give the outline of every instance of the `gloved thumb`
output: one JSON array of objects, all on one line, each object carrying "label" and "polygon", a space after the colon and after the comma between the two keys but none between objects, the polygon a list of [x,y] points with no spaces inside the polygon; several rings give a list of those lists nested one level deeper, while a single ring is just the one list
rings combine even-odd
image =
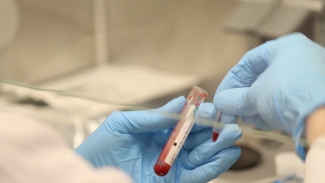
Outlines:
[{"label": "gloved thumb", "polygon": [[213,101],[216,108],[226,114],[233,115],[250,116],[258,113],[254,103],[249,97],[248,92],[249,94],[250,87],[244,87],[242,88],[235,88],[224,90],[216,94]]},{"label": "gloved thumb", "polygon": [[174,117],[180,113],[184,106],[185,102],[185,97],[179,97],[175,99],[167,103],[167,104],[160,108],[146,111],[136,111],[120,112],[116,112],[112,113],[108,119],[108,124],[110,128],[121,133],[136,134],[144,132],[158,131],[170,128],[175,125],[177,121]]}]

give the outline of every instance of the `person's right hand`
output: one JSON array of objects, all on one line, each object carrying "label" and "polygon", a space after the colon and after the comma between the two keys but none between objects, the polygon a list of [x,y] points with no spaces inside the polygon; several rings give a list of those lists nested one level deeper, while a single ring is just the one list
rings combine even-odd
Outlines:
[{"label": "person's right hand", "polygon": [[265,43],[253,49],[246,54],[235,67],[230,70],[218,88],[214,99],[214,103],[217,109],[223,111],[224,115],[222,120],[229,123],[234,122],[237,115],[242,116],[244,122],[255,125],[257,127],[264,130],[281,130],[293,136],[296,140],[300,138],[304,135],[304,122],[306,117],[319,106],[325,105],[325,49],[321,46],[299,33],[294,33]]}]

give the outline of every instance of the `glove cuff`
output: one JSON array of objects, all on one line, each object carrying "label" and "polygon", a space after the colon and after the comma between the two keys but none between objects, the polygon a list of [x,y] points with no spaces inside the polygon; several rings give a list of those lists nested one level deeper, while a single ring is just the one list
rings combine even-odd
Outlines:
[{"label": "glove cuff", "polygon": [[295,150],[298,156],[304,161],[305,161],[307,152],[308,152],[308,148],[305,148],[300,141],[296,140],[296,146]]}]

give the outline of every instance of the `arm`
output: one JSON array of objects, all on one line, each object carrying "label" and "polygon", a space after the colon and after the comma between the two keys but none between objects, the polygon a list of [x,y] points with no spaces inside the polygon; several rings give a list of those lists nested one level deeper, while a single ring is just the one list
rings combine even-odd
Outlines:
[{"label": "arm", "polygon": [[305,165],[306,169],[305,176],[305,183],[318,183],[325,182],[325,175],[323,170],[323,166],[325,163],[325,106],[320,108],[319,108],[308,117],[306,121],[306,130],[307,140],[310,145],[311,143],[311,147],[307,154]]},{"label": "arm", "polygon": [[45,125],[25,116],[15,113],[11,113],[0,111],[0,171],[0,182],[13,183],[22,183],[26,182],[41,183],[84,183],[88,182],[99,183],[110,181],[118,183],[131,183],[130,178],[124,173],[122,171],[111,168],[96,169],[92,167],[84,160],[76,155],[72,150],[68,148],[58,134]]},{"label": "arm", "polygon": [[307,118],[306,123],[306,129],[307,141],[309,144],[313,144],[316,140],[324,136],[325,136],[325,106],[321,107],[316,110]]}]

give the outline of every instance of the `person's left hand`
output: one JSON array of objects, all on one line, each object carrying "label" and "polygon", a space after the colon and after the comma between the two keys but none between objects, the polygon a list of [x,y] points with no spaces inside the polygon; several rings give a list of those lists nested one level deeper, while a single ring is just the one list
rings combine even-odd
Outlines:
[{"label": "person's left hand", "polygon": [[[76,152],[85,158],[96,167],[109,166],[113,166],[122,169],[128,173],[136,183],[155,182],[205,183],[217,177],[229,169],[232,164],[240,157],[240,149],[232,146],[237,139],[241,137],[241,132],[238,126],[234,124],[230,124],[226,126],[219,136],[218,140],[214,143],[211,139],[212,128],[203,128],[198,126],[194,126],[188,138],[169,172],[166,176],[162,177],[157,176],[154,172],[154,166],[172,130],[172,127],[176,124],[176,120],[166,118],[154,112],[158,111],[176,114],[180,113],[185,103],[185,97],[180,97],[175,99],[158,109],[147,111],[114,112],[101,124],[97,130],[86,139],[84,143],[77,148]],[[196,117],[212,119],[216,112],[213,104],[202,103],[199,108]]]}]

